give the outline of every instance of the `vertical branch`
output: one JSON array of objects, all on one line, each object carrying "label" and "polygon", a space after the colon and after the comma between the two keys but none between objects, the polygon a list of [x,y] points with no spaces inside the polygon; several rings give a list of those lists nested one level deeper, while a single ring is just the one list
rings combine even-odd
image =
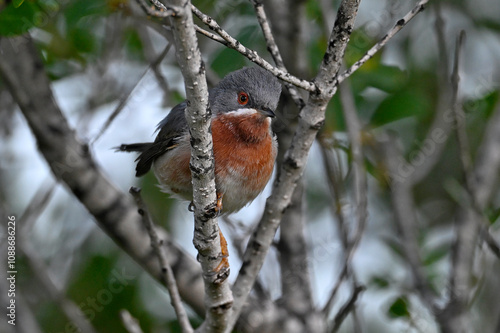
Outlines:
[{"label": "vertical branch", "polygon": [[472,194],[470,205],[461,208],[456,219],[456,238],[453,245],[452,256],[452,265],[449,279],[450,291],[450,299],[443,312],[438,318],[444,332],[472,332],[471,319],[467,310],[469,306],[473,273],[472,271],[476,247],[478,243],[479,230],[481,215],[475,208],[473,192],[474,190],[472,168],[465,131],[465,122],[463,118],[463,114],[458,97],[459,81],[460,52],[462,47],[465,35],[462,31],[457,39],[454,64],[451,78],[452,90],[452,107],[455,123],[460,159],[464,173],[465,185],[468,193]]},{"label": "vertical branch", "polygon": [[307,247],[304,236],[304,230],[305,226],[303,197],[304,193],[304,184],[300,182],[293,193],[291,204],[287,208],[281,221],[280,238],[278,246],[281,271],[282,291],[282,300],[286,309],[295,314],[303,317],[309,314],[313,309],[313,305],[312,294],[307,257]]},{"label": "vertical branch", "polygon": [[[87,144],[81,142],[69,126],[53,96],[49,79],[44,69],[44,65],[32,40],[28,35],[11,38],[0,38],[0,48],[2,55],[0,59],[0,75],[26,119],[37,141],[39,150],[47,162],[55,178],[65,184],[68,188],[96,220],[100,227],[127,253],[159,281],[161,273],[157,258],[150,255],[150,239],[142,226],[133,200],[117,189],[103,174],[96,163]],[[195,261],[170,240],[168,234],[162,230],[162,238],[169,254],[169,258],[177,276],[182,297],[199,313],[205,311],[200,295],[204,295],[199,266]]]},{"label": "vertical branch", "polygon": [[[339,86],[342,109],[347,127],[350,144],[350,150],[353,161],[352,165],[354,182],[353,187],[355,205],[356,227],[355,231],[350,240],[347,231],[342,211],[338,208],[338,227],[344,249],[343,257],[344,261],[344,266],[337,282],[331,293],[323,311],[328,316],[334,303],[335,296],[342,281],[345,276],[350,276],[352,281],[353,293],[359,288],[356,276],[351,266],[353,256],[358,246],[364,232],[366,226],[367,212],[367,182],[361,143],[362,129],[360,121],[357,115],[351,89],[345,83]],[[338,328],[343,319],[339,312],[338,317],[334,321],[335,327]],[[327,168],[329,163],[325,151],[324,156]],[[338,202],[338,190],[334,190],[336,198]],[[351,306],[353,311],[356,309]]]},{"label": "vertical branch", "polygon": [[401,237],[401,245],[413,277],[413,283],[424,303],[432,309],[434,302],[434,296],[431,288],[427,281],[422,265],[422,262],[419,254],[420,250],[417,242],[418,226],[412,192],[412,184],[404,181],[399,181],[397,175],[400,158],[401,154],[394,143],[394,138],[387,136],[381,139],[384,152],[384,157],[391,180],[390,185],[395,220]]},{"label": "vertical branch", "polygon": [[157,231],[145,204],[144,203],[140,194],[140,189],[132,186],[129,191],[134,198],[138,207],[138,211],[142,218],[145,227],[151,239],[151,245],[155,253],[158,258],[162,274],[161,279],[164,285],[167,287],[171,300],[173,306],[183,333],[192,333],[193,329],[190,323],[182,302],[177,285],[176,280],[171,267],[168,262],[164,249],[162,246],[163,240],[159,238]]},{"label": "vertical branch", "polygon": [[[251,1],[255,8],[256,15],[260,25],[263,32],[264,37],[266,41],[267,47],[272,56],[277,68],[286,71],[286,68],[277,44],[272,33],[270,25],[267,16],[263,7],[263,3],[259,0],[251,0]],[[285,83],[285,87],[286,86],[290,95],[299,109],[300,109],[304,106],[304,102],[298,91],[296,87],[289,83]]]},{"label": "vertical branch", "polygon": [[352,31],[359,4],[359,0],[343,0],[337,13],[337,20],[332,32],[324,58],[315,81],[318,90],[309,95],[309,99],[305,106],[300,112],[299,123],[291,144],[284,157],[284,161],[281,167],[279,175],[274,185],[271,197],[267,200],[264,215],[250,240],[243,259],[243,264],[233,288],[235,300],[231,321],[235,322],[258,274],[284,212],[290,203],[292,195],[298,181],[302,175],[310,148],[316,136],[324,121],[326,106],[335,92],[335,81],[345,49]]},{"label": "vertical branch", "polygon": [[198,257],[202,267],[205,287],[206,318],[202,328],[212,332],[222,332],[227,326],[227,314],[233,303],[232,294],[227,280],[225,280],[227,272],[215,273],[222,258],[221,247],[221,242],[215,207],[216,198],[212,136],[210,132],[211,115],[208,103],[208,91],[205,73],[205,67],[200,53],[191,11],[191,4],[189,0],[172,0],[171,3],[176,7],[178,14],[171,17],[170,21],[174,30],[174,36],[176,47],[176,56],[184,78],[187,106],[185,113],[191,139],[191,157],[190,164],[193,186],[193,197],[195,225],[193,242],[199,253]]},{"label": "vertical branch", "polygon": [[[309,268],[307,258],[307,246],[305,237],[304,196],[304,184],[300,182],[293,193],[291,203],[284,213],[281,222],[280,237],[278,245],[280,267],[281,271],[282,297],[283,304],[288,312],[301,318],[302,322],[308,322],[307,318],[313,310],[313,303]],[[286,71],[286,67],[275,39],[272,33],[268,18],[261,1],[251,0],[253,5],[267,45],[277,67]],[[305,104],[296,87],[285,82],[289,95],[300,110]],[[278,133],[278,138],[280,145],[280,156],[281,158],[285,141],[290,141],[293,134],[293,126],[291,125]],[[278,15],[287,16],[292,7],[298,7],[295,18],[300,20],[305,11],[302,5],[289,2],[288,10],[281,11]],[[283,114],[293,113],[290,109],[292,104],[284,102],[282,106]],[[298,59],[296,47],[288,53],[289,58]],[[285,38],[278,29],[277,39]],[[281,165],[282,158],[278,159],[278,165]],[[311,329],[304,326],[305,331]],[[294,62],[293,67],[299,67]],[[301,29],[299,23],[297,29]]]},{"label": "vertical branch", "polygon": [[[353,167],[354,189],[354,195],[356,211],[356,230],[349,245],[349,252],[354,252],[360,241],[366,226],[367,214],[367,182],[365,165],[361,142],[363,133],[361,123],[357,115],[354,99],[351,89],[347,86],[348,82],[340,86],[340,95],[344,117],[346,123],[348,135],[350,143],[350,149],[353,160],[352,169]],[[349,258],[354,253],[349,253]]]}]

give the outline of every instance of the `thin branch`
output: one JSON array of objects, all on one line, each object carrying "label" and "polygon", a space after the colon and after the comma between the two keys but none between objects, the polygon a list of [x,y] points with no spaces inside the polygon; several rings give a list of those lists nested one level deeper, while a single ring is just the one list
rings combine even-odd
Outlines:
[{"label": "thin branch", "polygon": [[[50,82],[44,69],[44,65],[30,36],[0,38],[0,48],[2,55],[0,59],[0,73],[3,81],[19,106],[29,125],[37,141],[40,152],[47,161],[56,179],[66,184],[68,188],[96,220],[100,227],[127,253],[159,281],[162,274],[157,258],[151,255],[150,240],[142,225],[132,198],[114,187],[99,168],[87,146],[79,141],[64,117],[52,94]],[[203,283],[198,263],[171,240],[165,230],[160,230],[178,281],[182,298],[200,314],[204,314],[203,291]]]},{"label": "thin branch", "polygon": [[[464,207],[461,212],[457,224],[457,236],[454,246],[452,266],[452,270],[450,276],[450,291],[453,296],[450,303],[460,304],[464,308],[468,302],[471,273],[474,251],[476,243],[470,236],[477,234],[479,225],[476,220],[480,213],[470,207]],[[453,92],[451,101],[456,130],[459,149],[459,156],[464,173],[466,188],[469,193],[472,193],[473,189],[471,177],[471,167],[470,154],[464,132],[465,128],[465,123],[462,118],[464,114],[460,114],[461,106],[458,100],[460,55],[464,39],[463,30],[457,39],[454,62],[453,71],[451,78]]]},{"label": "thin branch", "polygon": [[202,28],[197,25],[195,25],[195,28],[197,32],[211,39],[220,43],[225,46],[227,46],[227,42],[221,37]]},{"label": "thin branch", "polygon": [[[304,317],[310,314],[313,308],[313,304],[310,277],[308,268],[306,244],[304,234],[304,214],[303,197],[304,189],[303,184],[299,184],[293,194],[292,202],[286,210],[282,219],[282,225],[278,247],[280,254],[279,259],[281,270],[282,294],[282,301],[287,310],[299,316],[305,321]],[[261,1],[251,0],[253,5],[266,42],[268,51],[270,52],[278,69],[287,71],[275,40],[268,20]],[[305,104],[296,87],[289,83],[285,83],[292,98],[299,109],[300,110]]]},{"label": "thin branch", "polygon": [[500,103],[497,103],[497,106],[486,127],[482,142],[478,150],[474,166],[474,184],[475,182],[474,193],[475,201],[480,209],[483,210],[491,199],[495,191],[499,188],[493,185],[498,182],[499,177],[500,161]]},{"label": "thin branch", "polygon": [[[483,217],[482,209],[487,205],[486,200],[478,201],[477,190],[477,185],[482,186],[493,187],[491,182],[487,184],[482,183],[484,175],[478,174],[478,168],[484,167],[477,162],[475,170],[473,169],[465,129],[465,123],[460,101],[458,100],[460,56],[465,34],[462,30],[456,41],[453,72],[451,77],[453,92],[451,101],[456,128],[460,159],[465,179],[465,186],[471,200],[469,204],[460,208],[455,224],[456,230],[456,238],[453,245],[451,267],[449,279],[450,291],[450,299],[444,307],[442,312],[437,316],[443,332],[468,332],[472,330],[472,321],[468,309],[472,299],[471,290],[474,283],[473,276],[473,267],[478,237],[482,229],[487,232],[486,227],[481,224]],[[481,147],[478,160],[482,158],[482,152]],[[498,173],[498,163],[493,163]]]},{"label": "thin branch", "polygon": [[367,195],[368,189],[365,164],[362,146],[362,140],[363,130],[357,112],[352,91],[346,83],[340,86],[340,97],[350,143],[350,149],[353,160],[354,193],[356,212],[356,230],[352,239],[349,245],[349,250],[348,259],[351,258],[360,242],[366,226],[366,222],[368,214],[367,209],[368,202]]},{"label": "thin branch", "polygon": [[356,62],[348,69],[340,75],[338,76],[337,80],[339,84],[361,67],[365,63],[370,59],[384,46],[410,21],[420,12],[422,11],[429,0],[420,0],[414,8],[401,19],[397,21],[394,27],[377,43],[369,50],[365,54],[361,59]]},{"label": "thin branch", "polygon": [[[450,100],[452,97],[452,88],[449,83],[451,72],[449,75],[449,56],[447,48],[447,40],[445,36],[445,23],[440,10],[440,3],[436,1],[435,12],[436,18],[435,22],[436,46],[438,50],[439,57],[438,84],[440,91],[435,111],[436,114],[430,127],[423,141],[423,146],[417,151],[412,154],[415,156],[425,156],[424,162],[414,165],[411,162],[407,163],[402,163],[399,169],[401,180],[416,184],[424,179],[439,161],[445,148],[453,129],[453,120],[449,118],[449,113],[453,112],[450,108]],[[434,150],[431,152],[424,151],[426,143],[434,145]]]},{"label": "thin branch", "polygon": [[[344,266],[338,279],[323,310],[323,314],[329,314],[333,306],[335,297],[342,280],[347,276],[351,276],[355,286],[357,284],[356,277],[351,267],[352,259],[362,237],[366,227],[367,213],[367,183],[365,166],[361,143],[362,129],[357,113],[351,89],[344,83],[340,88],[340,95],[344,117],[347,126],[350,143],[350,151],[353,158],[354,197],[356,210],[355,214],[356,218],[356,229],[351,239],[348,237],[342,212],[338,209],[338,226],[344,248]],[[334,173],[328,171],[331,167],[326,154],[325,147],[323,147],[325,164],[327,168],[327,174],[332,174]],[[338,191],[335,186],[330,186],[333,190],[338,203]],[[330,182],[335,182],[330,175]]]},{"label": "thin branch", "polygon": [[433,291],[426,278],[419,252],[420,250],[417,242],[418,232],[418,227],[412,191],[412,184],[405,182],[400,182],[395,180],[401,155],[395,143],[395,139],[387,135],[379,138],[384,153],[384,159],[391,179],[390,186],[395,220],[401,237],[401,245],[413,277],[413,282],[415,287],[423,301],[433,311],[435,304],[435,296]]},{"label": "thin branch", "polygon": [[[254,6],[257,18],[262,30],[268,49],[271,54],[276,65],[279,70],[287,71],[282,58],[278,47],[274,39],[268,19],[266,14],[264,10],[263,3],[258,0],[250,0]],[[293,85],[289,83],[285,83],[290,95],[299,109],[300,110],[305,104],[305,103],[297,90]]]},{"label": "thin branch", "polygon": [[166,254],[162,245],[163,241],[159,237],[156,231],[156,228],[151,218],[146,205],[145,205],[140,194],[140,188],[131,187],[129,191],[132,195],[137,205],[139,214],[142,216],[143,223],[151,239],[151,245],[158,258],[161,270],[161,279],[163,283],[167,288],[170,295],[171,301],[177,316],[180,325],[183,333],[191,333],[193,330],[186,312],[183,306],[176,280],[171,267],[168,263]]},{"label": "thin branch", "polygon": [[356,303],[360,294],[366,289],[364,286],[355,286],[355,287],[351,296],[347,302],[343,305],[337,314],[334,319],[334,323],[333,332],[337,332],[345,318],[347,317],[349,313],[355,309]]},{"label": "thin branch", "polygon": [[287,151],[277,179],[274,184],[272,195],[267,201],[264,214],[256,230],[252,235],[246,250],[242,266],[233,288],[235,300],[231,317],[231,323],[235,322],[245,302],[260,269],[281,220],[283,212],[290,203],[297,182],[302,175],[310,148],[315,139],[317,133],[324,121],[326,106],[335,92],[334,80],[332,80],[337,74],[340,67],[340,62],[342,58],[352,30],[360,1],[352,0],[346,0],[341,3],[338,13],[337,23],[332,32],[327,50],[315,81],[318,91],[310,94],[308,101],[300,113],[298,126],[290,147]]},{"label": "thin branch", "polygon": [[135,0],[147,14],[154,17],[161,18],[166,18],[179,15],[180,10],[178,9],[180,8],[173,7],[171,6],[167,7],[157,0],[151,0],[152,3],[154,3],[155,7],[148,4],[146,0]]},{"label": "thin branch", "polygon": [[43,290],[48,293],[49,299],[53,300],[57,304],[64,314],[77,328],[79,332],[86,333],[95,333],[96,331],[92,326],[85,314],[79,306],[69,298],[65,297],[64,293],[53,281],[49,273],[49,268],[45,265],[44,261],[40,258],[38,253],[30,247],[27,240],[22,237],[19,242],[19,248],[27,260],[33,274],[43,287]]},{"label": "thin branch", "polygon": [[54,192],[56,185],[51,178],[42,184],[33,197],[18,221],[23,221],[22,227],[19,233],[20,236],[18,242],[20,251],[24,256],[34,275],[44,288],[43,288],[48,294],[50,299],[56,303],[65,315],[81,332],[92,333],[95,331],[91,324],[86,318],[80,307],[79,307],[71,300],[65,297],[64,293],[53,281],[49,273],[49,270],[46,265],[37,252],[32,249],[27,238],[27,235],[40,215],[46,208]]},{"label": "thin branch", "polygon": [[161,53],[157,56],[152,42],[151,37],[145,25],[140,25],[137,30],[139,34],[144,47],[144,54],[152,69],[157,81],[159,86],[163,92],[164,96],[162,105],[166,106],[169,99],[172,94],[167,81],[161,70],[161,64],[163,60],[167,55],[171,48],[173,44],[167,38],[167,44]]},{"label": "thin branch", "polygon": [[208,102],[208,90],[205,72],[205,67],[201,57],[195,27],[193,20],[190,1],[178,0],[170,1],[182,10],[179,15],[172,17],[170,21],[173,28],[176,48],[176,56],[183,75],[186,93],[187,106],[185,112],[191,140],[191,154],[190,167],[192,179],[195,229],[193,242],[198,251],[198,259],[202,267],[205,290],[205,297],[206,309],[205,320],[198,331],[221,332],[226,330],[228,326],[229,311],[233,303],[233,297],[227,278],[229,267],[219,268],[222,259],[221,244],[221,238],[216,215],[216,195],[212,136],[210,130],[211,120]]},{"label": "thin branch", "polygon": [[53,180],[51,176],[50,178],[43,182],[36,192],[25,210],[19,220],[23,222],[22,227],[21,234],[25,234],[29,232],[32,228],[36,221],[40,215],[44,210],[48,204],[56,188],[56,184]]},{"label": "thin branch", "polygon": [[493,237],[489,231],[485,228],[484,227],[481,231],[481,236],[482,238],[496,257],[500,260],[500,246],[498,243]]},{"label": "thin branch", "polygon": [[304,192],[304,185],[300,182],[295,189],[291,202],[284,213],[281,223],[280,234],[278,249],[280,254],[279,260],[281,271],[281,282],[282,294],[281,301],[284,307],[289,311],[302,318],[308,315],[313,310],[313,303],[310,276],[307,257],[307,247],[304,235],[305,221],[303,198]]},{"label": "thin branch", "polygon": [[120,101],[118,105],[115,109],[110,115],[97,134],[90,142],[89,145],[93,145],[104,133],[109,127],[115,119],[126,106],[130,100],[133,94],[143,80],[152,68],[154,70],[161,62],[167,54],[171,47],[171,44],[168,44],[165,48],[160,54],[147,68],[143,73],[139,79],[129,92],[124,94],[120,99]]},{"label": "thin branch", "polygon": [[[275,67],[258,55],[256,51],[249,49],[244,46],[237,40],[231,36],[224,30],[220,26],[214,19],[200,11],[199,9],[192,5],[191,7],[194,14],[213,31],[214,31],[225,41],[224,45],[239,52],[253,62],[265,69],[284,81],[292,84],[307,91],[312,92],[316,90],[314,83],[304,80],[298,78],[285,71]],[[216,41],[219,41],[218,37]]]},{"label": "thin branch", "polygon": [[352,257],[349,253],[349,237],[347,229],[347,223],[344,215],[343,208],[344,192],[342,179],[341,163],[334,163],[331,152],[332,152],[331,146],[323,136],[319,138],[323,160],[325,170],[330,192],[335,204],[329,205],[332,211],[332,215],[336,217],[337,228],[343,248],[343,266],[330,293],[329,297],[325,305],[321,311],[325,317],[328,317],[333,308],[335,299],[342,282],[352,273],[351,262],[350,258]]},{"label": "thin branch", "polygon": [[474,186],[474,181],[472,178],[472,165],[471,154],[468,140],[466,130],[465,116],[460,102],[458,96],[460,78],[459,74],[460,56],[465,37],[465,31],[462,30],[457,38],[456,44],[453,70],[451,79],[452,87],[452,108],[459,151],[459,157],[464,174],[466,187],[469,193],[472,194]]},{"label": "thin branch", "polygon": [[130,312],[123,308],[120,312],[120,317],[125,328],[129,333],[143,333],[143,332],[139,324],[138,320],[131,315]]},{"label": "thin branch", "polygon": [[329,297],[325,305],[321,311],[324,315],[326,317],[330,314],[335,304],[334,302],[341,285],[342,285],[343,280],[348,278],[350,267],[350,263],[351,262],[344,258],[344,262],[341,270],[338,277],[337,276],[336,282],[330,293]]}]

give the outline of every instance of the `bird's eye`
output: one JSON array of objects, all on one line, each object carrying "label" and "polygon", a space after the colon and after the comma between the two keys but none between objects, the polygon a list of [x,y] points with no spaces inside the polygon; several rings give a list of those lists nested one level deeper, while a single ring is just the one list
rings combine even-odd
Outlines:
[{"label": "bird's eye", "polygon": [[246,105],[248,103],[249,99],[248,94],[244,92],[240,92],[239,94],[238,92],[238,103],[241,105]]}]

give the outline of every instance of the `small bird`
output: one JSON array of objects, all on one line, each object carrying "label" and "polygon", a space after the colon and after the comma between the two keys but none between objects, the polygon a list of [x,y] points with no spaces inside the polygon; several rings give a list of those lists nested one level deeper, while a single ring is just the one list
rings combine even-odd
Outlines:
[{"label": "small bird", "polygon": [[[271,120],[274,116],[281,92],[281,86],[278,80],[266,70],[258,67],[246,67],[226,75],[209,93],[209,103],[212,114],[211,123],[215,169],[216,192],[218,200],[217,205],[223,214],[236,212],[256,198],[263,190],[271,177],[277,153],[277,141],[271,130]],[[144,175],[152,168],[164,191],[191,202],[193,194],[189,164],[191,154],[190,137],[184,112],[187,105],[185,101],[175,106],[171,111],[158,125],[159,132],[154,142],[144,143],[122,144],[117,150],[129,152],[141,152],[137,159],[136,177]],[[221,245],[226,242],[221,233]]]}]

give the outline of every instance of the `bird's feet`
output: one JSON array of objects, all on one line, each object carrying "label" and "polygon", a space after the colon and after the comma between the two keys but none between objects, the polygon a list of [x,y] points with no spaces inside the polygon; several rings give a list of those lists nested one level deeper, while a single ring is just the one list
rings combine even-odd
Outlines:
[{"label": "bird's feet", "polygon": [[[222,201],[224,194],[222,193],[217,193],[217,198],[216,205],[215,209],[217,214],[219,215],[222,211],[223,207],[223,203]],[[221,234],[222,236],[222,233]],[[223,239],[223,236],[222,237]],[[224,240],[225,242],[225,239]]]},{"label": "bird's feet", "polygon": [[[217,199],[214,210],[215,210],[215,215],[218,216],[222,212],[223,206],[222,200],[224,195],[223,193],[217,193]],[[188,206],[188,211],[193,212],[195,211],[195,206],[193,202],[194,201],[191,201]]]},{"label": "bird's feet", "polygon": [[217,267],[214,269],[213,274],[217,276],[216,277],[214,281],[214,283],[219,284],[226,280],[228,277],[230,273],[230,268],[228,259],[229,255],[227,246],[227,242],[221,231],[219,230],[220,241],[221,251],[221,260]]}]

